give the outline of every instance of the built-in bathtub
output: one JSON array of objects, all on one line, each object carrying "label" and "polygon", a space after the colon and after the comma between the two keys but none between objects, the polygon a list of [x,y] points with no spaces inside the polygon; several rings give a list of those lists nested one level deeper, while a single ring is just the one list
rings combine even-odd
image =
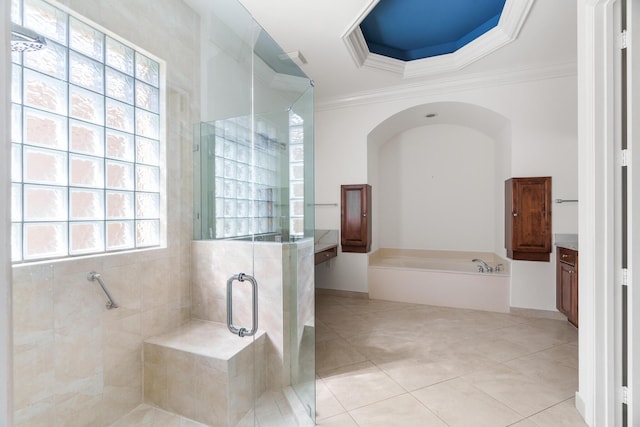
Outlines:
[{"label": "built-in bathtub", "polygon": [[[461,308],[475,309],[508,313],[510,308],[510,263],[494,253],[486,252],[441,251],[429,250],[394,249],[382,248],[369,255],[368,274],[368,282],[369,298],[375,299]],[[482,259],[493,268],[494,272],[478,272],[478,264],[471,261],[477,258]],[[502,264],[501,271],[495,272],[495,266]]]}]

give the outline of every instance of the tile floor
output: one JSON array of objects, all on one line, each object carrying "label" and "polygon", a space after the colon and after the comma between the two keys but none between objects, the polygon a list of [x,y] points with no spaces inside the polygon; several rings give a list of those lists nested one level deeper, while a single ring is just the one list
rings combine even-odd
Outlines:
[{"label": "tile floor", "polygon": [[[324,427],[503,427],[586,427],[574,407],[578,363],[577,330],[565,321],[542,319],[495,313],[351,298],[318,294],[316,305],[317,425]],[[294,427],[298,424],[282,393],[267,392],[261,397],[256,410],[257,425],[261,427]],[[149,426],[176,427],[204,427],[204,425],[146,405],[141,405],[111,427]],[[241,426],[254,426],[253,414],[248,414]]]},{"label": "tile floor", "polygon": [[503,426],[526,427],[586,427],[574,407],[578,362],[577,330],[565,321],[525,317],[495,313],[341,297],[319,294],[316,305],[317,424],[324,427],[377,426],[384,427],[403,426],[499,427]]}]

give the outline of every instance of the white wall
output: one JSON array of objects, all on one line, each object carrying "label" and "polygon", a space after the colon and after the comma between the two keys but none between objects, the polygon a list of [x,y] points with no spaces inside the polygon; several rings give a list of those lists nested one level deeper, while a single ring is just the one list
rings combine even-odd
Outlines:
[{"label": "white wall", "polygon": [[495,208],[494,179],[494,143],[488,136],[471,128],[442,124],[414,128],[399,134],[380,147],[378,168],[380,208],[376,212],[380,216],[379,247],[396,248],[478,251],[493,251],[494,245]]},{"label": "white wall", "polygon": [[[377,160],[368,143],[369,135],[379,124],[401,111],[417,107],[459,102],[487,109],[506,119],[509,125],[500,131],[495,141],[496,174],[511,176],[553,176],[553,198],[577,199],[577,143],[576,82],[575,69],[559,68],[554,73],[547,70],[539,75],[531,72],[526,76],[515,73],[498,76],[486,75],[467,81],[461,79],[445,88],[438,81],[419,88],[414,87],[410,95],[402,92],[390,92],[319,106],[316,111],[316,199],[318,203],[339,201],[339,184],[371,183],[373,187],[374,206],[383,188],[381,171],[372,171],[368,162]],[[548,263],[532,262],[513,262],[512,267],[511,305],[517,307],[555,310],[555,260]],[[366,255],[340,253],[330,265],[318,267],[317,287],[366,292]],[[577,233],[577,211],[575,205],[554,205],[553,220],[553,233]],[[340,229],[340,208],[320,208],[316,209],[316,227]],[[494,242],[504,255],[502,238],[503,210],[503,190],[496,187]],[[374,227],[373,246],[377,248],[385,236],[381,226]],[[451,163],[450,168],[457,168],[463,173],[463,167]],[[407,198],[405,187],[397,189]],[[508,164],[499,163],[500,158],[508,159]],[[385,161],[383,155],[378,155],[378,162]],[[427,107],[423,113],[432,112]]]}]

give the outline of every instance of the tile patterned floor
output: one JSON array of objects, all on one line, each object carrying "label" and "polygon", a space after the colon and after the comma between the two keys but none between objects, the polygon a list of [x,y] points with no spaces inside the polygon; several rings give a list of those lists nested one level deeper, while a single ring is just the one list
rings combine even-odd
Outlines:
[{"label": "tile patterned floor", "polygon": [[[316,303],[317,425],[325,427],[586,427],[574,407],[578,362],[577,330],[565,321],[531,318],[504,314],[341,297],[319,294]],[[269,392],[262,396],[256,408],[256,425],[263,427],[294,427],[299,425],[281,393]],[[141,405],[111,427],[149,426],[176,427],[205,427],[203,425],[147,405]],[[246,427],[254,425],[252,413],[240,424]]]},{"label": "tile patterned floor", "polygon": [[587,426],[574,408],[578,361],[577,330],[565,321],[534,318],[495,313],[340,297],[320,294],[316,298],[317,424],[324,427],[395,427],[428,426],[473,427],[583,427]]}]

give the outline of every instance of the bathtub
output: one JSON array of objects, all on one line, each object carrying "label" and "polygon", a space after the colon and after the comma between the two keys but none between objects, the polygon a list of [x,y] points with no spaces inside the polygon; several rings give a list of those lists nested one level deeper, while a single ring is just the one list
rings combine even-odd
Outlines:
[{"label": "bathtub", "polygon": [[[508,261],[491,252],[471,252],[449,251],[393,249],[382,248],[369,255],[368,266],[368,286],[370,298],[383,300],[500,312],[508,313],[510,309],[510,266]],[[502,263],[504,270],[497,272],[478,272],[477,264],[470,260],[480,258],[493,267]]]}]

